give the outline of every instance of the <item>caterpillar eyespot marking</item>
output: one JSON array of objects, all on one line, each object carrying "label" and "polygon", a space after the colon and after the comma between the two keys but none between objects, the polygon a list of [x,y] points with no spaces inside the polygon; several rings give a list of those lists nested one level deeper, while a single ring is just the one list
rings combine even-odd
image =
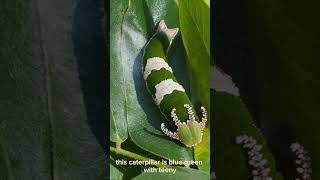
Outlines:
[{"label": "caterpillar eyespot marking", "polygon": [[142,65],[143,73],[142,71],[143,77],[146,82],[146,86],[149,92],[162,113],[171,125],[177,129],[169,130],[163,122],[160,128],[165,135],[175,140],[179,141],[188,147],[193,147],[202,142],[203,131],[205,127],[208,118],[206,109],[201,106],[201,119],[196,113],[196,111],[186,93],[184,88],[177,80],[173,73],[172,68],[168,65],[167,58],[167,53],[174,39],[178,32],[178,28],[168,29],[164,21],[162,20],[158,24],[158,29],[145,46],[144,51]]}]

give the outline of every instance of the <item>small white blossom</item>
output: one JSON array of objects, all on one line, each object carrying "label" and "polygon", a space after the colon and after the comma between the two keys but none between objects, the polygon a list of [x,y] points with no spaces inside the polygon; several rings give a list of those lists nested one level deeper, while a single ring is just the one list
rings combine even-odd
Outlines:
[{"label": "small white blossom", "polygon": [[235,138],[236,144],[242,145],[242,147],[248,151],[249,158],[248,163],[253,168],[252,172],[253,178],[253,180],[272,180],[272,177],[269,175],[271,171],[271,169],[267,167],[267,162],[269,162],[265,159],[263,159],[263,155],[260,151],[262,150],[262,145],[258,145],[256,140],[252,137],[245,134],[244,135],[240,135]]},{"label": "small white blossom", "polygon": [[210,176],[210,180],[216,180],[216,177],[215,172],[212,172]]},{"label": "small white blossom", "polygon": [[311,166],[311,159],[308,155],[308,151],[306,151],[304,147],[300,144],[296,142],[297,143],[292,143],[290,147],[292,151],[296,155],[297,159],[294,161],[297,166],[296,169],[297,172],[299,177],[294,178],[297,180],[310,180],[312,179],[311,176],[312,171]]}]

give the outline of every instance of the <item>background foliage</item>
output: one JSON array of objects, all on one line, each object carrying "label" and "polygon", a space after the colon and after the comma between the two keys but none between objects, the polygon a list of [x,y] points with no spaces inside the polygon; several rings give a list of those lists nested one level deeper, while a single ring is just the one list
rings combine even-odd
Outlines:
[{"label": "background foliage", "polygon": [[21,179],[30,180],[68,179],[73,180],[105,179],[107,175],[106,140],[105,102],[107,97],[102,96],[101,85],[105,83],[105,72],[101,69],[105,64],[100,56],[101,36],[99,6],[99,2],[88,2],[84,0],[62,0],[52,1],[44,0],[40,1],[30,0],[1,0],[0,5],[0,80],[1,84],[0,93],[0,179],[11,180]]},{"label": "background foliage", "polygon": [[[195,159],[204,160],[203,171],[187,168],[178,168],[177,176],[195,178],[208,177],[209,163],[209,141],[205,141],[206,143],[202,148],[198,150],[195,157],[191,148],[187,148],[178,142],[170,139],[163,134],[160,129],[160,124],[163,122],[164,118],[152,100],[151,95],[147,92],[142,75],[141,65],[142,51],[144,46],[149,39],[155,32],[155,27],[160,20],[164,19],[169,28],[180,27],[181,31],[193,28],[189,23],[184,27],[180,26],[181,22],[190,23],[189,19],[181,19],[187,13],[189,15],[198,11],[185,7],[182,11],[180,8],[180,18],[179,13],[180,3],[173,0],[166,1],[160,0],[136,0],[128,1],[123,0],[121,1],[111,1],[111,21],[110,25],[111,29],[110,35],[111,52],[111,84],[111,139],[116,145],[130,143],[126,149],[141,155],[142,154],[157,159],[161,158],[179,160],[191,160]],[[182,37],[178,35],[169,53],[169,64],[173,67],[174,73],[177,77],[180,83],[184,85],[189,95],[193,93],[192,88],[190,90],[189,78],[194,78],[194,76],[202,77],[201,84],[207,84],[208,89],[200,89],[203,95],[207,94],[207,99],[203,98],[204,104],[209,102],[209,96],[208,92],[209,88],[209,76],[205,74],[190,74],[187,67],[191,66],[198,71],[200,67],[199,57],[197,57],[198,62],[190,62],[186,61],[189,53],[185,54],[183,43],[186,43],[183,32]],[[128,174],[140,174],[142,169],[121,169]],[[160,174],[143,174],[136,177],[137,179],[153,177],[160,177]],[[175,175],[163,173],[161,177],[172,178]],[[112,158],[116,159],[121,157],[121,155],[112,154]],[[207,13],[206,20],[209,16],[209,7],[206,6]],[[201,102],[199,97],[194,97],[195,102]],[[196,6],[200,4],[195,1],[189,1]],[[199,18],[203,17],[203,14],[198,14]],[[209,58],[211,56],[207,53],[205,57]],[[124,178],[128,178],[130,175],[125,175]],[[196,31],[191,34],[198,33],[203,33]],[[191,19],[193,24],[195,19]],[[209,67],[207,73],[209,75]],[[203,156],[207,156],[206,160]],[[125,168],[129,167],[121,166]]]},{"label": "background foliage", "polygon": [[309,151],[312,159],[313,179],[319,179],[319,151],[320,146],[318,138],[319,134],[318,128],[319,124],[318,117],[320,84],[318,67],[319,67],[318,55],[319,43],[319,26],[316,22],[319,17],[317,9],[319,1],[311,1],[304,3],[297,1],[258,1],[260,2],[227,0],[225,1],[216,1],[213,12],[214,24],[214,39],[215,59],[219,67],[232,76],[240,91],[241,97],[248,108],[254,122],[261,130],[268,143],[275,160],[277,169],[283,174],[285,179],[292,179],[295,171],[289,145],[296,141],[302,143]]}]

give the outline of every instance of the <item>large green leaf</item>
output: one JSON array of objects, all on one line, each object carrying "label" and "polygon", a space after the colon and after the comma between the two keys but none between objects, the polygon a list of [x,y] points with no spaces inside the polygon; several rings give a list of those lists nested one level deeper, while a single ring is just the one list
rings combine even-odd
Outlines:
[{"label": "large green leaf", "polygon": [[110,164],[110,175],[111,175],[110,179],[113,180],[122,180],[123,178],[123,173],[117,168],[112,164]]},{"label": "large green leaf", "polygon": [[211,168],[210,161],[210,128],[205,128],[203,134],[203,141],[198,146],[194,148],[194,152],[195,160],[200,161],[202,161],[202,165],[200,165],[197,167],[201,170],[202,170],[208,174],[210,173],[210,166]]},{"label": "large green leaf", "polygon": [[[188,58],[188,62],[190,73],[191,89],[192,99],[195,104],[200,104],[204,106],[208,109],[210,109],[210,94],[209,90],[210,83],[209,78],[210,80],[210,6],[203,1],[195,0],[180,0],[179,3],[179,12],[181,31],[183,41],[186,51]],[[209,126],[209,121],[203,137],[203,142],[199,145],[195,147],[195,159],[198,160],[203,161],[203,165],[199,166],[200,169],[204,170],[209,174],[210,166],[210,135]]]},{"label": "large green leaf", "polygon": [[188,64],[190,69],[191,85],[191,89],[193,101],[197,101],[209,109],[210,105],[210,95],[209,91],[210,87],[210,54],[210,10],[208,6],[202,1],[194,0],[180,0],[179,3],[179,12],[181,31],[183,41],[186,51],[188,58]]},{"label": "large green leaf", "polygon": [[[112,113],[119,112],[122,114],[112,120],[115,123],[124,124],[118,126],[118,132],[123,131],[123,135],[127,131],[125,124],[127,124],[129,134],[134,143],[145,150],[153,153],[164,158],[180,160],[188,160],[193,159],[191,150],[170,139],[163,134],[160,129],[160,125],[164,118],[154,103],[150,95],[147,91],[142,75],[141,65],[142,53],[143,48],[147,41],[155,31],[156,24],[163,18],[169,27],[178,27],[178,11],[177,4],[172,0],[165,1],[151,0],[147,1],[143,0],[111,0],[111,28],[110,32],[111,46],[111,99],[116,106],[111,107]],[[174,56],[169,58],[170,62],[184,60],[182,48],[172,49]],[[178,69],[183,69],[183,66],[173,66],[174,72]],[[120,86],[119,91],[113,86]],[[181,44],[181,40],[177,39],[177,43]]]},{"label": "large green leaf", "polygon": [[94,122],[101,127],[107,125],[102,123],[102,119],[93,114],[89,109],[95,106],[94,112],[102,114],[104,99],[100,95],[96,98],[91,95],[100,93],[94,90],[99,83],[91,83],[89,87],[87,82],[98,82],[97,79],[89,79],[98,73],[99,67],[89,75],[89,68],[85,65],[90,63],[92,68],[98,63],[99,43],[97,38],[99,30],[97,15],[99,11],[98,3],[90,3],[80,0],[35,1],[15,0],[1,0],[0,6],[0,102],[0,179],[9,180],[40,180],[65,179],[74,180],[103,179],[107,178],[106,157],[104,152],[97,139],[99,133],[88,125]]},{"label": "large green leaf", "polygon": [[[292,166],[291,170],[283,163],[287,158],[286,154],[290,153],[289,144],[296,141],[302,144],[309,150],[313,164],[313,174],[312,179],[320,179],[320,143],[319,139],[320,133],[319,128],[320,124],[319,120],[320,98],[320,73],[319,69],[320,63],[319,58],[320,26],[317,22],[320,17],[318,8],[320,3],[314,0],[303,4],[299,1],[282,1],[270,0],[272,1],[248,2],[250,32],[252,32],[251,48],[256,51],[253,58],[249,60],[256,64],[256,74],[258,90],[259,109],[264,110],[258,113],[260,122],[271,146],[277,157],[282,170],[287,172],[285,177],[290,179],[295,170]],[[293,158],[287,160],[287,163],[293,164]]]},{"label": "large green leaf", "polygon": [[236,179],[243,180],[252,179],[251,170],[249,169],[247,153],[240,145],[235,144],[235,137],[241,135],[246,134],[253,137],[257,140],[257,143],[263,145],[262,153],[264,158],[268,160],[268,165],[271,169],[272,178],[277,180],[283,178],[276,172],[275,163],[272,154],[270,153],[266,143],[261,133],[254,125],[250,115],[239,97],[223,92],[217,92],[213,91],[211,95],[212,103],[214,107],[212,113],[213,123],[215,124],[213,134],[213,145],[214,163],[213,168],[216,173],[217,179],[232,180]]},{"label": "large green leaf", "polygon": [[210,0],[203,0],[209,8],[210,8]]},{"label": "large green leaf", "polygon": [[109,163],[110,175],[109,179],[112,180],[122,180],[124,175],[123,169],[120,168],[122,167],[117,166],[115,161],[113,157],[111,156],[110,155]]},{"label": "large green leaf", "polygon": [[151,180],[149,179],[156,180],[164,180],[162,179],[171,180],[175,180],[179,179],[188,180],[193,180],[197,179],[201,180],[210,179],[209,175],[200,171],[194,169],[188,168],[183,168],[177,167],[176,170],[175,174],[169,173],[143,173],[140,175],[134,178],[133,180]]},{"label": "large green leaf", "polygon": [[125,141],[128,137],[127,127],[128,95],[127,96],[126,76],[127,70],[125,69],[126,65],[124,61],[118,61],[114,59],[123,59],[122,50],[123,43],[122,38],[122,24],[124,20],[124,16],[128,8],[128,1],[121,1],[114,3],[116,1],[111,1],[110,24],[111,29],[110,36],[110,99],[110,140],[114,142],[121,142]]}]

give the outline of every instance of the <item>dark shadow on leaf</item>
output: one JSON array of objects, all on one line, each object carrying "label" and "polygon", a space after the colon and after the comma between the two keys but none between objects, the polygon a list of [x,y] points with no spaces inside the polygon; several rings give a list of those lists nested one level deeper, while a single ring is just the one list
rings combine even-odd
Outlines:
[{"label": "dark shadow on leaf", "polygon": [[154,127],[160,130],[160,126],[162,121],[164,118],[155,104],[151,96],[148,92],[146,87],[145,82],[142,76],[142,68],[141,63],[143,54],[143,50],[141,50],[141,51],[137,57],[135,58],[133,68],[133,75],[136,92],[139,104],[140,104],[147,116],[147,118],[150,124]]},{"label": "dark shadow on leaf", "polygon": [[258,106],[257,82],[255,68],[256,66],[254,57],[254,52],[250,48],[248,43],[250,40],[250,35],[248,30],[247,11],[245,1],[240,1],[227,0],[223,1],[217,1],[211,9],[213,26],[212,30],[213,34],[211,37],[212,46],[211,52],[214,53],[214,57],[218,66],[226,73],[230,75],[240,91],[241,98],[245,103],[252,116],[255,121],[256,125],[260,125],[258,121],[257,122],[258,116],[257,111],[259,111]]},{"label": "dark shadow on leaf", "polygon": [[155,26],[153,21],[152,14],[150,11],[150,10],[146,1],[147,0],[143,0],[142,3],[144,11],[145,19],[146,17],[145,21],[147,26],[147,30],[148,38],[151,38],[152,34],[153,36]]},{"label": "dark shadow on leaf", "polygon": [[87,114],[88,123],[99,144],[107,151],[107,138],[109,130],[107,121],[108,115],[107,117],[108,108],[107,104],[108,100],[108,73],[107,69],[108,65],[105,54],[106,46],[103,29],[101,12],[103,8],[100,0],[91,1],[85,0],[77,0],[73,22],[72,39],[74,47],[74,53],[77,59],[79,75],[82,91],[83,89],[84,98]]},{"label": "dark shadow on leaf", "polygon": [[159,138],[165,139],[169,139],[175,142],[176,142],[176,144],[182,147],[186,147],[183,145],[181,144],[183,143],[178,142],[180,141],[170,139],[170,138],[164,135],[160,135],[156,133],[150,131],[146,128],[143,128],[144,131],[148,134],[155,136]]},{"label": "dark shadow on leaf", "polygon": [[295,164],[293,163],[295,158],[296,158],[290,148],[291,143],[298,142],[302,142],[298,140],[297,140],[296,136],[292,130],[284,123],[279,122],[279,124],[266,127],[265,130],[266,131],[270,132],[270,137],[266,137],[274,156],[276,163],[277,167],[282,173],[285,179],[294,179],[294,175],[296,170]]},{"label": "dark shadow on leaf", "polygon": [[[160,125],[162,121],[163,117],[159,110],[152,100],[151,96],[148,92],[146,87],[145,82],[142,76],[142,66],[141,66],[143,54],[143,50],[142,48],[138,55],[134,60],[133,71],[133,77],[137,96],[139,104],[140,104],[147,116],[147,118],[150,124],[155,128],[160,130]],[[146,19],[145,19],[147,26],[147,32],[150,37],[152,36],[152,35],[155,31],[154,27],[156,26],[153,24],[152,15],[146,1],[144,0],[143,1],[144,12]]]},{"label": "dark shadow on leaf", "polygon": [[144,131],[148,134],[158,137],[163,139],[168,138],[162,135],[160,135],[151,131],[150,132],[147,128],[143,128],[143,132]]}]

